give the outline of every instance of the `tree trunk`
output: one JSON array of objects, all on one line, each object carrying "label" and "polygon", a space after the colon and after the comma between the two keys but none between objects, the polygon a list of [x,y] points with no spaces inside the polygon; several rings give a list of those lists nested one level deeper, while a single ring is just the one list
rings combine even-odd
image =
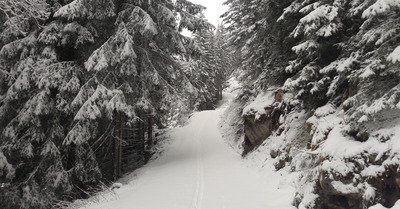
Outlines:
[{"label": "tree trunk", "polygon": [[217,77],[217,101],[223,100],[222,99],[222,85],[221,78],[221,74],[218,70]]},{"label": "tree trunk", "polygon": [[115,125],[114,140],[113,165],[114,175],[114,180],[116,180],[120,177],[121,173],[121,167],[122,149],[121,145],[122,147],[121,141],[123,137],[123,129],[124,117],[123,113],[117,113]]},{"label": "tree trunk", "polygon": [[152,131],[153,124],[152,117],[149,117],[148,120],[148,127],[147,131],[148,139],[147,146],[149,146],[147,147],[152,146],[153,142],[152,134],[153,130]]}]

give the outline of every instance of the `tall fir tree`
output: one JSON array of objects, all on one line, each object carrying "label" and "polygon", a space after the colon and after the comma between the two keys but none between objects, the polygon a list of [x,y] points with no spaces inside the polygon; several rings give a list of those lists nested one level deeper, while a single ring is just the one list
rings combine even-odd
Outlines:
[{"label": "tall fir tree", "polygon": [[[398,122],[400,97],[398,92],[399,80],[399,48],[398,29],[400,25],[398,21],[399,0],[330,0],[326,1],[318,0],[305,1],[299,0],[276,1],[272,0],[229,0],[225,3],[230,7],[224,18],[229,25],[228,30],[231,34],[230,43],[236,47],[235,54],[242,59],[240,67],[250,76],[245,77],[249,83],[248,88],[257,94],[272,86],[294,96],[291,111],[303,110],[313,116],[307,121],[310,135],[309,149],[316,153],[323,153],[321,146],[325,143],[330,134],[339,129],[335,136],[338,141],[345,138],[353,142],[363,144],[376,140],[381,144],[390,143],[396,140],[391,130],[391,137],[380,132],[381,129],[389,129]],[[363,154],[338,157],[324,153],[316,155],[322,162],[299,171],[303,173],[294,203],[300,208],[365,208],[378,202],[391,208],[397,199],[393,193],[397,194],[398,186],[390,192],[384,189],[385,182],[377,176],[369,176],[350,166],[355,166],[360,170],[373,166],[369,160],[375,154],[366,149]],[[399,158],[392,148],[387,148],[384,152],[388,154],[378,164],[384,167],[384,172],[389,176],[398,176],[398,164],[390,159]],[[353,183],[357,189],[357,194],[342,192],[332,194],[329,188],[335,188],[333,181],[346,184],[346,178],[352,175],[359,177]],[[342,176],[335,174],[335,167],[322,168],[321,166],[338,161],[347,163],[343,166],[350,172]],[[328,125],[322,121],[334,115],[338,117],[336,122],[329,121]],[[377,190],[374,197],[368,196],[371,186]],[[338,196],[342,197],[341,201],[331,201]],[[385,125],[377,125],[378,121],[385,121]],[[322,110],[329,116],[320,115]],[[390,178],[385,181],[395,182]]]},{"label": "tall fir tree", "polygon": [[[0,193],[5,200],[0,203],[1,208],[50,208],[55,200],[65,200],[76,197],[80,190],[96,184],[103,179],[112,167],[100,168],[99,163],[115,139],[116,124],[115,119],[118,115],[124,115],[123,126],[132,126],[141,120],[143,115],[153,115],[159,126],[165,126],[176,120],[185,112],[190,112],[187,96],[198,90],[190,91],[191,81],[186,77],[177,61],[177,57],[185,57],[193,41],[181,35],[179,31],[185,28],[195,31],[212,26],[198,16],[205,7],[182,0],[174,1],[166,0],[144,1],[95,0],[51,1],[38,0],[32,1],[7,0],[0,2],[0,49],[0,95],[0,180],[7,186],[0,188]],[[182,18],[181,22],[176,21],[179,14]]]},{"label": "tall fir tree", "polygon": [[200,95],[200,99],[196,102],[195,107],[200,110],[209,109],[213,109],[218,102],[222,99],[222,90],[224,82],[231,71],[231,63],[233,60],[227,45],[228,44],[226,40],[227,35],[223,26],[220,24],[216,30],[201,30],[193,34],[194,40],[194,50],[192,53],[195,55],[191,59],[184,61],[185,71],[189,78],[194,81],[193,85],[202,92],[204,93]]}]

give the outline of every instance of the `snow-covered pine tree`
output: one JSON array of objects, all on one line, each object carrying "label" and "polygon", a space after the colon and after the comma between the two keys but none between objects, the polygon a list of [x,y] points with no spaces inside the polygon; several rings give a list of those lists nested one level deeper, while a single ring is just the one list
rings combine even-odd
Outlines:
[{"label": "snow-covered pine tree", "polygon": [[[37,0],[28,1],[7,0],[0,2],[0,18],[4,24],[0,25],[0,79],[1,83],[0,90],[0,179],[6,186],[0,188],[1,195],[6,198],[0,206],[16,208],[51,208],[55,200],[69,200],[91,185],[98,183],[107,172],[112,172],[113,167],[99,168],[99,162],[108,153],[103,152],[111,149],[116,116],[123,114],[126,118],[123,122],[126,126],[133,125],[145,114],[152,114],[157,120],[159,126],[168,125],[179,118],[179,114],[190,111],[187,96],[193,94],[191,81],[187,79],[176,61],[177,57],[185,57],[192,41],[180,35],[179,30],[185,28],[195,31],[212,25],[197,17],[205,7],[181,0],[175,2],[168,0],[143,1],[85,0],[61,1],[54,0],[48,1]],[[175,22],[179,14],[185,17],[180,23]]]},{"label": "snow-covered pine tree", "polygon": [[231,74],[234,61],[233,57],[231,53],[232,49],[228,41],[229,35],[224,25],[220,24],[217,27],[214,37],[214,43],[215,41],[214,48],[215,46],[214,53],[215,59],[216,77],[215,81],[217,88],[216,96],[220,101],[222,99],[222,95],[223,85],[230,74]]},{"label": "snow-covered pine tree", "polygon": [[3,208],[46,208],[55,198],[61,198],[61,194],[70,192],[72,188],[70,179],[71,175],[64,169],[61,144],[64,137],[64,126],[68,125],[68,113],[61,107],[64,101],[72,98],[71,94],[77,90],[79,68],[74,63],[66,62],[59,62],[53,46],[42,45],[40,35],[51,13],[58,8],[58,4],[51,1],[1,1],[0,10],[6,16],[2,26],[0,48],[1,76],[0,129],[1,133],[0,150],[2,158],[0,178],[2,182],[6,182],[6,186],[1,188],[1,192],[4,199],[0,204]]},{"label": "snow-covered pine tree", "polygon": [[293,17],[300,17],[295,28],[293,30],[290,35],[294,38],[298,40],[296,45],[292,47],[292,51],[296,53],[296,58],[290,61],[288,66],[285,69],[287,73],[292,73],[297,75],[286,81],[285,88],[289,90],[294,89],[303,89],[297,92],[296,97],[301,99],[307,105],[314,105],[321,106],[329,100],[325,94],[327,88],[326,81],[327,77],[324,77],[321,69],[328,65],[339,57],[346,37],[353,35],[351,31],[346,28],[346,23],[351,21],[346,10],[348,1],[333,1],[294,1],[290,6],[285,9],[278,22],[292,21]]},{"label": "snow-covered pine tree", "polygon": [[193,34],[194,40],[193,48],[197,49],[192,53],[196,54],[191,59],[184,61],[185,68],[185,72],[188,76],[190,80],[192,80],[195,87],[204,93],[199,95],[200,99],[195,105],[197,109],[213,109],[217,102],[222,99],[222,85],[230,71],[231,61],[233,60],[228,49],[228,43],[226,40],[227,36],[222,25],[221,25],[215,30],[200,30]]},{"label": "snow-covered pine tree", "polygon": [[[298,96],[307,95],[312,97],[321,99],[319,106],[330,100],[343,96],[342,102],[350,117],[348,121],[358,121],[362,117],[366,122],[374,118],[374,114],[388,108],[395,107],[397,103],[396,81],[391,82],[389,77],[396,79],[395,70],[397,61],[395,48],[398,44],[395,40],[395,32],[399,26],[396,24],[397,18],[394,14],[398,7],[397,1],[358,1],[354,2],[344,1],[314,1],[310,2],[294,1],[290,6],[286,8],[279,21],[284,21],[288,17],[303,14],[291,35],[300,39],[299,44],[292,48],[297,55],[296,59],[290,62],[286,70],[297,72],[296,76],[286,81],[285,88],[290,89],[298,89]],[[391,96],[383,94],[372,99],[368,94],[374,94],[376,83],[385,78],[385,85],[379,85],[379,88],[383,88],[390,92]],[[384,105],[376,105],[382,100],[387,100]],[[359,108],[368,103],[368,107]],[[307,100],[305,96],[302,100]],[[378,100],[372,103],[374,99]]]},{"label": "snow-covered pine tree", "polygon": [[213,109],[216,102],[215,94],[216,90],[214,82],[212,78],[214,77],[214,69],[212,65],[213,54],[210,49],[212,45],[210,42],[213,36],[213,31],[207,30],[200,30],[193,34],[194,39],[193,48],[193,52],[192,52],[195,56],[181,62],[185,69],[185,73],[189,79],[193,81],[194,88],[199,90],[199,92],[203,92],[202,96],[198,94],[190,100],[197,100],[193,102],[194,108],[201,110]]},{"label": "snow-covered pine tree", "polygon": [[327,94],[332,96],[342,93],[340,88],[342,83],[347,83],[345,94],[343,96],[343,103],[349,125],[347,128],[348,133],[354,135],[357,140],[365,141],[372,130],[366,126],[381,117],[384,112],[391,111],[399,108],[399,76],[398,72],[399,65],[398,54],[396,50],[400,44],[397,32],[400,28],[399,19],[396,15],[398,11],[400,3],[397,1],[362,1],[352,3],[349,11],[353,20],[361,20],[359,29],[356,35],[350,39],[347,43],[349,47],[345,49],[344,56],[335,63],[337,69],[325,68],[329,71],[334,71],[335,77],[330,84]]},{"label": "snow-covered pine tree", "polygon": [[[317,106],[328,104],[320,108],[334,107],[342,111],[342,115],[337,122],[329,124],[326,130],[327,124],[322,121],[325,117],[318,116],[318,108],[313,117],[309,120],[313,136],[311,143],[311,147],[319,152],[325,153],[319,146],[325,142],[333,128],[342,130],[336,136],[337,140],[346,138],[364,145],[373,141],[379,141],[379,146],[388,143],[393,143],[395,133],[390,127],[398,125],[399,109],[399,77],[398,70],[399,66],[396,49],[399,45],[398,32],[400,26],[398,20],[399,1],[359,1],[315,1],[309,2],[295,1],[291,6],[287,8],[282,16],[283,21],[291,11],[303,13],[296,28],[292,34],[301,38],[299,44],[293,48],[298,57],[287,69],[292,70],[294,66],[300,67],[299,76],[287,81],[286,86],[301,94],[316,97],[321,101]],[[358,169],[363,170],[372,166],[377,163],[385,167],[382,171],[386,175],[399,175],[392,171],[398,168],[398,161],[390,160],[398,158],[398,154],[394,153],[392,147],[379,151],[387,154],[378,162],[371,162],[367,159],[374,155],[374,151],[368,150],[361,154],[357,153],[340,157],[323,154],[319,157],[326,159],[322,164],[338,160],[348,162],[343,167],[350,170],[348,175],[359,176],[354,183],[360,190],[361,195],[354,197],[344,193],[345,200],[354,202],[355,207],[366,207],[378,202],[390,208],[397,199],[393,194],[397,189],[386,190],[383,185],[394,181],[390,179],[381,180],[375,175],[367,175],[350,166],[357,165]],[[304,205],[315,204],[319,207],[324,207],[329,204],[339,205],[344,203],[333,203],[329,202],[330,195],[326,188],[317,186],[315,193],[321,196],[314,201],[303,201]],[[314,173],[307,183],[316,179],[325,182],[331,181],[322,176],[336,173],[336,169],[328,166],[323,169],[312,169]],[[338,176],[332,178],[341,182],[346,181],[346,176]],[[368,196],[370,187],[375,189],[374,197]],[[326,118],[337,114],[332,112]]]},{"label": "snow-covered pine tree", "polygon": [[[240,64],[236,64],[246,72],[246,81],[250,81],[248,85],[251,89],[266,88],[268,84],[279,85],[284,82],[288,75],[284,70],[286,61],[292,56],[289,45],[293,42],[293,38],[288,36],[289,32],[295,27],[295,22],[277,22],[282,10],[289,5],[292,1],[288,0],[281,1],[275,0],[256,0],[252,1],[242,0],[229,0],[224,3],[229,6],[228,11],[223,15],[224,21],[228,24],[227,31],[230,35],[230,43],[234,51],[235,58],[240,61]],[[281,56],[284,54],[288,56]]]},{"label": "snow-covered pine tree", "polygon": [[[259,76],[258,67],[248,68],[249,72],[257,75],[250,80],[254,82],[258,78],[274,77],[274,71],[285,84],[265,79],[265,86],[258,85],[249,87],[255,92],[264,91],[268,85],[277,85],[299,99],[292,103],[291,111],[307,111],[312,116],[303,124],[309,128],[310,139],[304,153],[295,156],[311,164],[315,161],[305,159],[304,156],[320,160],[317,164],[298,168],[302,175],[295,201],[296,206],[308,208],[363,208],[379,202],[386,207],[391,207],[398,199],[400,188],[395,186],[390,189],[384,185],[398,185],[394,181],[394,176],[398,176],[399,154],[390,144],[396,143],[396,129],[398,129],[399,107],[399,40],[398,36],[399,26],[398,18],[399,4],[397,0],[337,0],[321,1],[317,0],[305,1],[298,0],[282,1],[259,1],[258,6],[252,5],[255,1],[228,0],[231,7],[227,14],[226,19],[237,33],[230,40],[245,52],[250,49],[250,57],[243,56],[242,67],[246,68],[249,64],[260,64],[263,59],[271,63],[260,67],[267,74]],[[335,152],[331,152],[337,143],[357,145],[360,149],[355,153],[346,149]],[[375,165],[381,169],[379,173],[390,177],[383,180],[376,174],[361,172],[367,169],[374,170]],[[268,46],[268,50],[256,54],[258,46]],[[337,185],[346,185],[347,191],[339,191]],[[243,24],[246,19],[252,22],[253,27]],[[242,10],[252,15],[240,17]],[[273,64],[278,59],[283,65]],[[269,12],[256,12],[269,9],[274,9]],[[318,155],[307,153],[310,149]],[[268,56],[268,51],[272,52],[275,56]],[[378,151],[374,147],[386,147]],[[260,26],[269,25],[261,31]],[[277,46],[282,50],[273,50]],[[379,153],[378,160],[374,157]]]}]

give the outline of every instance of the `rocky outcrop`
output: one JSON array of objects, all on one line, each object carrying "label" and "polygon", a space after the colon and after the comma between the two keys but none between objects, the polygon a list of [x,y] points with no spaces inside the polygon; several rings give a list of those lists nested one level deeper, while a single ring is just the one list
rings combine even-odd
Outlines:
[{"label": "rocky outcrop", "polygon": [[375,197],[383,206],[388,207],[392,207],[400,197],[400,178],[399,165],[393,165],[387,167],[382,175],[378,176],[378,177],[366,179],[366,180],[370,185],[374,187],[377,193],[377,196]]},{"label": "rocky outcrop", "polygon": [[267,154],[266,158],[270,158],[276,170],[288,167],[291,171],[301,173],[298,182],[297,192],[293,204],[298,207],[329,209],[356,209],[367,208],[378,203],[386,207],[393,207],[400,197],[400,152],[398,138],[400,134],[400,113],[396,110],[381,111],[375,120],[363,122],[362,126],[368,135],[360,141],[360,134],[355,135],[348,131],[343,115],[345,106],[330,103],[310,111],[306,111],[287,98],[280,90],[276,90],[263,93],[244,109],[242,116],[244,123],[244,129],[243,156],[255,149]]},{"label": "rocky outcrop", "polygon": [[347,175],[343,176],[335,172],[322,169],[318,171],[318,177],[314,185],[315,193],[319,195],[315,202],[315,208],[344,209],[354,209],[367,208],[377,203],[389,208],[393,206],[400,197],[400,174],[398,171],[400,165],[392,165],[385,168],[382,173],[376,176],[362,176],[362,170],[366,168],[358,164],[353,171],[352,169]]},{"label": "rocky outcrop", "polygon": [[283,91],[279,89],[263,95],[265,96],[257,99],[262,101],[263,99],[267,101],[264,107],[260,111],[260,107],[250,107],[246,112],[246,108],[243,113],[244,125],[244,130],[245,136],[243,144],[243,155],[245,155],[256,147],[260,145],[263,141],[271,135],[273,131],[277,130],[280,124],[280,118],[285,112],[288,106],[283,100]]},{"label": "rocky outcrop", "polygon": [[244,116],[244,127],[245,137],[243,146],[244,150],[243,154],[245,154],[252,150],[263,142],[267,137],[271,135],[271,133],[279,127],[279,117],[284,113],[280,108],[278,109],[270,108],[266,108],[266,114],[261,115],[261,118],[255,119],[254,115],[248,115]]},{"label": "rocky outcrop", "polygon": [[[344,125],[341,108],[328,104],[315,110],[313,116],[308,119],[306,123],[312,137],[310,141],[310,145],[302,155],[315,155],[311,158],[304,157],[296,161],[306,164],[309,161],[308,166],[292,169],[298,172],[302,172],[302,185],[298,189],[294,205],[298,206],[301,204],[310,206],[310,208],[335,209],[352,209],[367,208],[378,203],[388,208],[392,207],[400,199],[400,159],[398,155],[400,150],[398,139],[400,127],[400,113],[395,110],[382,111],[376,121],[370,121],[363,124],[369,132],[369,137],[364,140],[360,140],[352,134],[348,134]],[[309,193],[302,191],[305,185],[312,185]]]}]

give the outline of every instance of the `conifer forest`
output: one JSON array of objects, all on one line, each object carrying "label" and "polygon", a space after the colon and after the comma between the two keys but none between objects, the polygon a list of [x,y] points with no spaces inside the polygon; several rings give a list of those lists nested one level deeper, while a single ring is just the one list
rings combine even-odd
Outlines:
[{"label": "conifer forest", "polygon": [[186,0],[0,0],[0,209],[135,208],[142,209],[287,209],[400,209],[400,0],[226,0],[219,2],[228,9],[221,13],[221,22],[215,26],[205,17],[206,6]]}]

